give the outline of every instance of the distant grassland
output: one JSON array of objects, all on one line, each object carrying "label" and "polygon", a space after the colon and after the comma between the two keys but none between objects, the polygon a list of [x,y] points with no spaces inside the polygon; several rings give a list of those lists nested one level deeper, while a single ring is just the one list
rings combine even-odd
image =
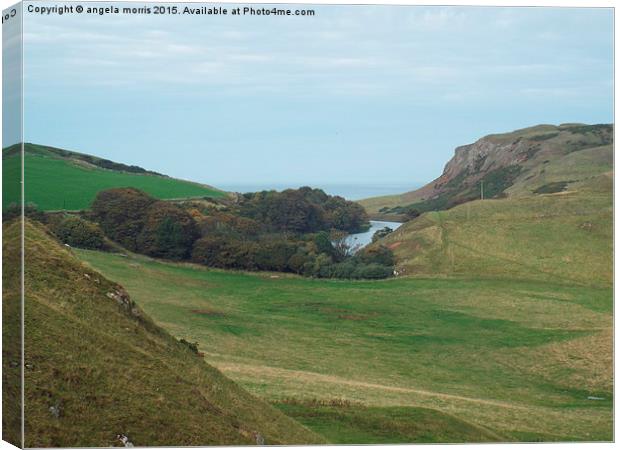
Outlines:
[{"label": "distant grassland", "polygon": [[[227,195],[223,192],[200,184],[176,179],[153,175],[134,174],[103,169],[92,166],[78,164],[70,160],[25,153],[25,201],[34,203],[42,210],[78,210],[88,208],[99,191],[115,187],[136,187],[160,199],[169,199],[199,197],[221,197]],[[3,198],[3,210],[7,207],[13,199],[19,198],[19,179],[12,177],[2,184],[5,191]],[[3,173],[8,174],[12,173],[17,174],[20,170],[20,162],[19,155],[3,158]]]},{"label": "distant grassland", "polygon": [[419,437],[411,424],[402,423],[402,433],[379,437],[377,429],[396,427],[393,407],[428,408],[450,414],[459,420],[485,430],[498,440],[611,440],[612,434],[612,288],[604,282],[588,286],[566,280],[551,281],[496,279],[472,276],[467,278],[405,278],[379,282],[314,280],[282,275],[236,273],[95,252],[78,250],[78,255],[107,276],[123,284],[134,298],[156,321],[178,337],[198,342],[208,361],[255,394],[277,403],[289,398],[308,401],[342,399],[365,404],[368,412],[285,405],[281,408],[333,442],[368,442],[361,430],[374,435],[372,442],[459,440],[458,434]]}]

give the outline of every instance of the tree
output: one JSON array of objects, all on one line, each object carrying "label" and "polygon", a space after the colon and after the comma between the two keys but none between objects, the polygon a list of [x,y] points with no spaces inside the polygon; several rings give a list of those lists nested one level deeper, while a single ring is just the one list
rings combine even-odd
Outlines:
[{"label": "tree", "polygon": [[117,188],[99,192],[96,197],[91,207],[93,216],[97,221],[106,235],[126,248],[133,251],[139,251],[137,240],[145,223],[147,210],[156,200],[140,190],[132,188]]},{"label": "tree", "polygon": [[137,247],[140,252],[153,256],[174,259],[184,259],[190,256],[194,242],[198,237],[198,227],[191,214],[175,205],[161,201],[157,201],[149,206],[145,213],[144,225],[137,239]]},{"label": "tree", "polygon": [[346,232],[338,231],[333,231],[331,234],[331,241],[333,249],[333,256],[335,261],[339,262],[343,261],[347,258],[353,256],[362,246],[358,244],[354,244],[349,240],[349,236]]}]

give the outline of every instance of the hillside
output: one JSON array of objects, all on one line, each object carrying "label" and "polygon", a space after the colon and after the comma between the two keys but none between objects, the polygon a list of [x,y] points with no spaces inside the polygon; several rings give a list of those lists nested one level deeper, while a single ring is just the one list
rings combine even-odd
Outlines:
[{"label": "hillside", "polygon": [[515,279],[533,279],[610,286],[613,279],[613,225],[612,174],[605,174],[584,182],[571,184],[570,191],[494,200],[472,201],[445,211],[428,212],[406,223],[381,241],[394,251],[398,262],[397,269],[401,275],[483,276]]},{"label": "hillside", "polygon": [[[72,253],[49,236],[42,226],[26,222],[25,384],[26,447],[120,446],[117,435],[126,435],[136,446],[168,446],[232,444],[242,445],[259,443],[263,439],[266,444],[323,443],[323,439],[262,401],[252,396],[205,362],[189,346],[178,341],[153,323],[129,297],[122,287],[81,263]],[[4,227],[3,262],[5,268],[19,267],[19,222],[12,222]],[[7,272],[3,287],[3,312],[5,321],[16,315],[19,305],[13,293],[19,290],[19,279]],[[20,370],[10,347],[3,357],[3,375],[7,381]],[[16,443],[19,437],[6,435]]]},{"label": "hillside", "polygon": [[569,189],[574,184],[612,170],[613,156],[613,125],[597,125],[566,124],[558,126],[541,125],[503,134],[489,135],[472,144],[458,147],[453,158],[447,163],[441,176],[419,189],[399,195],[373,198],[359,201],[373,217],[388,217],[401,216],[412,210],[422,212],[446,209],[465,202],[481,198],[481,184],[486,198],[519,197],[542,193],[560,192]]},{"label": "hillside", "polygon": [[[278,273],[249,273],[211,269],[198,265],[176,264],[131,254],[125,256],[78,249],[75,254],[109,277],[119,281],[154,320],[176,337],[199,342],[207,361],[257,396],[275,403],[279,408],[334,443],[529,441],[612,440],[613,367],[612,362],[613,291],[608,281],[610,266],[588,266],[594,257],[570,267],[556,278],[539,277],[534,270],[505,276],[511,266],[501,274],[486,269],[506,263],[489,259],[488,267],[479,262],[466,276],[399,277],[390,280],[370,281],[312,279]],[[605,222],[595,223],[591,233],[599,233]],[[584,270],[577,282],[569,278]],[[594,273],[602,268],[604,275]]]},{"label": "hillside", "polygon": [[[132,187],[140,189],[159,199],[166,199],[212,197],[224,197],[225,193],[209,186],[169,177],[134,166],[130,166],[92,156],[60,149],[27,143],[25,147],[25,201],[35,203],[41,210],[78,210],[87,208],[99,191],[116,187]],[[5,175],[19,173],[21,164],[18,145],[3,150],[3,171]],[[4,176],[3,210],[7,207],[12,199],[19,198],[19,177]]]}]

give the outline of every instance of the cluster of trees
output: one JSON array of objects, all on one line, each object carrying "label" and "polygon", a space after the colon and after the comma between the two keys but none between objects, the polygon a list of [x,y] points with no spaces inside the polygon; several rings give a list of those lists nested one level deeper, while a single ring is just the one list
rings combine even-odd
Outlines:
[{"label": "cluster of trees", "polygon": [[[205,207],[199,203],[176,204],[158,200],[137,189],[131,188],[118,188],[100,192],[96,197],[89,212],[81,215],[49,213],[45,214],[32,205],[26,206],[26,215],[45,224],[64,243],[81,248],[106,250],[114,246],[106,237],[127,249],[141,254],[175,260],[189,260],[212,267],[242,270],[257,270],[287,272],[308,276],[326,278],[366,279],[386,278],[393,274],[394,260],[392,252],[387,247],[374,245],[356,252],[346,242],[347,231],[357,231],[366,224],[366,214],[361,207],[338,197],[330,197],[320,190],[307,188],[278,192],[265,192],[245,195],[240,205],[229,205],[222,208]],[[5,219],[19,216],[22,209],[15,206],[5,211]]]},{"label": "cluster of trees", "polygon": [[194,243],[199,236],[197,223],[189,212],[171,203],[157,200],[137,189],[131,188],[119,188],[99,192],[92,205],[92,216],[99,224],[106,235],[126,248],[132,251],[152,256],[177,260],[186,259],[190,257]]},{"label": "cluster of trees", "polygon": [[[73,247],[100,250],[107,250],[109,246],[101,229],[94,223],[74,214],[60,213],[46,213],[38,209],[37,205],[33,203],[29,203],[24,206],[23,214],[26,218],[43,223],[60,241]],[[3,221],[9,221],[21,216],[22,210],[21,206],[16,204],[11,204],[3,213]]]},{"label": "cluster of trees", "polygon": [[363,231],[368,225],[368,217],[363,207],[356,203],[348,201],[341,197],[327,195],[323,190],[306,187],[296,189],[288,189],[281,192],[273,191],[265,191],[254,193],[247,193],[242,196],[239,213],[243,216],[256,220],[272,231],[289,231],[299,233],[310,233],[325,230],[335,229],[350,232],[356,232]]},{"label": "cluster of trees", "polygon": [[262,236],[257,239],[244,239],[233,233],[218,233],[210,234],[196,241],[192,255],[192,261],[209,266],[229,269],[289,272],[307,276],[325,278],[340,278],[367,279],[387,278],[393,274],[394,262],[393,254],[386,246],[376,246],[362,250],[352,255],[345,244],[333,245],[328,232],[320,232],[295,238],[272,235]]},{"label": "cluster of trees", "polygon": [[[356,231],[368,224],[366,214],[362,207],[339,197],[328,196],[321,190],[306,188],[281,192],[264,192],[244,195],[240,203],[205,207],[201,202],[178,204],[158,200],[135,188],[119,188],[100,192],[94,200],[89,217],[98,224],[92,227],[94,240],[98,229],[108,237],[133,252],[176,260],[189,260],[212,267],[243,270],[258,270],[288,272],[309,276],[331,278],[384,278],[392,275],[394,263],[392,252],[384,247],[375,247],[355,253],[345,244],[346,231]],[[84,224],[75,222],[77,218],[72,218],[63,225],[63,229],[90,229]]]}]

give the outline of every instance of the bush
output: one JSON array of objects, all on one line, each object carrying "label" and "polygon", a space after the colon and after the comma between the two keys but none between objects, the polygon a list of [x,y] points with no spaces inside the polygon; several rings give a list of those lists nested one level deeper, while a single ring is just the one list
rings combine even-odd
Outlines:
[{"label": "bush", "polygon": [[370,264],[359,264],[356,269],[353,275],[354,278],[363,279],[381,279],[390,277],[393,273],[393,269],[394,268],[374,263]]},{"label": "bush", "polygon": [[290,269],[288,264],[290,259],[297,251],[297,246],[293,243],[282,240],[276,241],[258,242],[257,249],[255,256],[255,261],[256,265],[259,270],[278,271],[289,271]]},{"label": "bush", "polygon": [[368,264],[376,264],[393,267],[395,263],[394,253],[387,247],[383,245],[375,246],[367,247],[357,253],[356,257],[363,263]]},{"label": "bush", "polygon": [[60,241],[73,247],[98,250],[106,248],[104,234],[98,226],[79,217],[74,215],[63,216],[60,220],[51,221],[50,226],[53,233],[57,236]]},{"label": "bush", "polygon": [[393,232],[392,228],[386,226],[386,227],[376,231],[373,235],[372,240],[373,243],[382,238],[385,237]]}]

